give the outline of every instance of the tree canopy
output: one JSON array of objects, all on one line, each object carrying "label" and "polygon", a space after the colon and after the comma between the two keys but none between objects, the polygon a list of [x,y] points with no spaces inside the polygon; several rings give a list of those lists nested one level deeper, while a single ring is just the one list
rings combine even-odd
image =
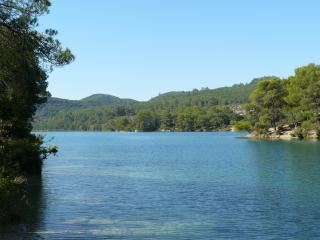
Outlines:
[{"label": "tree canopy", "polygon": [[[281,130],[284,125],[288,125],[295,129],[300,138],[306,137],[311,129],[319,133],[320,115],[320,65],[310,64],[299,68],[295,69],[295,75],[285,79],[274,78],[259,82],[256,88],[251,95],[249,103],[245,105],[246,113],[246,120],[251,126],[251,131],[261,134],[267,134],[270,128],[273,128],[273,131]],[[246,126],[248,129],[248,124],[241,122],[239,126]]]},{"label": "tree canopy", "polygon": [[40,32],[37,30],[38,22],[38,17],[48,13],[50,5],[50,1],[46,0],[0,0],[0,110],[0,194],[7,192],[5,187],[14,179],[19,175],[41,174],[42,161],[50,151],[42,146],[42,139],[32,134],[32,120],[38,105],[44,103],[49,95],[47,88],[47,80],[48,74],[53,67],[65,65],[73,61],[74,57],[69,49],[62,47],[60,43],[55,37],[57,31],[50,29]]},{"label": "tree canopy", "polygon": [[[242,104],[248,101],[250,93],[254,90],[258,82],[271,77],[265,77],[260,79],[255,79],[251,82],[247,84],[237,84],[233,86],[215,89],[204,88],[199,90],[180,92],[171,92],[160,95],[146,102],[140,102],[127,99],[117,99],[117,101],[99,101],[99,104],[94,104],[86,98],[77,101],[53,98],[49,99],[48,103],[41,105],[38,109],[33,125],[35,130],[81,130],[126,131],[143,130],[137,124],[137,113],[142,109],[146,109],[156,114],[153,116],[158,119],[155,130],[186,131],[215,131],[221,129],[225,129],[228,124],[238,119],[242,111]],[[221,113],[221,109],[225,110],[224,117]],[[188,128],[187,121],[190,121]],[[123,122],[123,126],[119,123]],[[189,117],[194,119],[188,119]]]}]

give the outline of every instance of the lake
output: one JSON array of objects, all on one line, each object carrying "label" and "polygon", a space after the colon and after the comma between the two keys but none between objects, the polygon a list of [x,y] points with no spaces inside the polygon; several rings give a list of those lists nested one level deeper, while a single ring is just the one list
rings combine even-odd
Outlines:
[{"label": "lake", "polygon": [[296,239],[320,239],[320,143],[303,141],[264,141],[245,139],[241,133],[110,133],[92,132],[53,132],[45,134],[49,145],[56,144],[60,147],[58,155],[45,161],[41,188],[31,204],[27,222],[3,235],[5,239],[126,239],[130,240],[153,239]]}]

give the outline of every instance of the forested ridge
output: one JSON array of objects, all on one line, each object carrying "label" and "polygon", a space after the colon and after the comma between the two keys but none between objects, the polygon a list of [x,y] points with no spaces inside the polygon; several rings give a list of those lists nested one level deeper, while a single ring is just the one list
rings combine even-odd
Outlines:
[{"label": "forested ridge", "polygon": [[33,126],[35,131],[61,130],[82,131],[160,131],[214,131],[228,128],[232,122],[241,119],[241,106],[248,101],[249,95],[255,88],[258,82],[272,77],[257,78],[247,84],[236,84],[231,87],[226,87],[214,89],[203,88],[199,90],[195,89],[191,91],[173,92],[162,94],[145,102],[140,102],[127,99],[118,99],[118,101],[109,102],[99,101],[99,104],[92,104],[87,100],[94,98],[100,100],[109,95],[98,94],[78,101],[67,100],[52,98],[38,109]]},{"label": "forested ridge", "polygon": [[64,111],[68,111],[78,109],[95,108],[93,107],[112,105],[133,103],[137,101],[130,99],[122,99],[111,95],[103,94],[95,94],[88,97],[84,98],[80,100],[70,100],[52,97],[49,97],[46,103],[38,106],[36,118],[41,118],[50,117],[55,115],[59,112]]},{"label": "forested ridge", "polygon": [[[57,130],[80,131],[208,131],[229,130],[233,125],[236,129],[249,131],[253,136],[277,138],[282,135],[298,138],[318,138],[320,134],[320,66],[315,64],[309,65],[297,68],[294,75],[284,79],[272,76],[254,79],[249,84],[236,84],[231,87],[212,89],[204,88],[181,92],[169,92],[153,98],[145,102],[140,102],[132,100],[121,100],[110,102],[99,101],[97,105],[81,104],[84,100],[74,101],[53,99],[39,108],[34,121],[34,130],[45,131]],[[103,98],[104,95],[95,95],[89,98]],[[60,106],[51,103],[55,101],[61,102]],[[55,107],[55,111],[48,111]]]}]

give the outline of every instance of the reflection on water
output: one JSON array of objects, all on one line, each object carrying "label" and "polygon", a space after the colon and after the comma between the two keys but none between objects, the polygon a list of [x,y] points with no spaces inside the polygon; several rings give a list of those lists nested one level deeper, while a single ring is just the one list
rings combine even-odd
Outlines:
[{"label": "reflection on water", "polygon": [[[320,144],[316,142],[306,142],[264,141],[237,138],[238,134],[230,133],[49,133],[48,137],[54,136],[56,144],[60,146],[58,157],[49,160],[45,163],[42,183],[35,186],[32,203],[28,209],[26,224],[19,228],[24,230],[23,236],[15,233],[10,235],[13,239],[160,239],[316,239],[320,237],[318,225],[320,218]],[[13,233],[18,229],[12,226]]]},{"label": "reflection on water", "polygon": [[42,177],[29,177],[27,185],[27,189],[25,199],[26,197],[26,205],[21,210],[19,209],[20,214],[22,218],[21,223],[11,226],[3,226],[0,230],[0,239],[7,240],[15,240],[42,239],[40,235],[36,232],[41,228],[43,224],[43,213],[45,210],[45,199],[43,194]]},{"label": "reflection on water", "polygon": [[[259,211],[263,212],[265,221],[266,230],[273,228],[278,237],[298,239],[316,239],[320,237],[320,231],[316,226],[320,219],[320,189],[319,185],[320,181],[320,160],[319,155],[320,151],[318,142],[296,141],[248,141],[246,145],[250,146],[249,150],[255,162],[256,180],[257,185],[256,194],[260,194],[255,199],[259,200],[264,199],[263,204],[259,204]],[[273,221],[277,221],[277,225],[273,225]]]}]

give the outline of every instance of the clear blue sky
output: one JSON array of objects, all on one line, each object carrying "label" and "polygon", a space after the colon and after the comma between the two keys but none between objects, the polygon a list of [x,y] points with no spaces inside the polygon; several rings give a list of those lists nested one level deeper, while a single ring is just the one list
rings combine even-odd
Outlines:
[{"label": "clear blue sky", "polygon": [[251,0],[207,0],[144,0],[79,0],[75,1],[61,0],[53,0],[50,14],[40,19],[41,27],[50,27],[59,30],[58,38],[64,45],[70,47],[76,56],[76,61],[70,65],[56,70],[49,76],[49,89],[53,96],[71,99],[79,99],[95,93],[106,93],[122,97],[146,100],[161,93],[176,90],[190,90],[203,87],[213,88],[248,82],[253,78],[268,75],[283,77],[291,75],[296,67],[312,62],[320,64],[320,1],[268,0],[263,1]]}]

